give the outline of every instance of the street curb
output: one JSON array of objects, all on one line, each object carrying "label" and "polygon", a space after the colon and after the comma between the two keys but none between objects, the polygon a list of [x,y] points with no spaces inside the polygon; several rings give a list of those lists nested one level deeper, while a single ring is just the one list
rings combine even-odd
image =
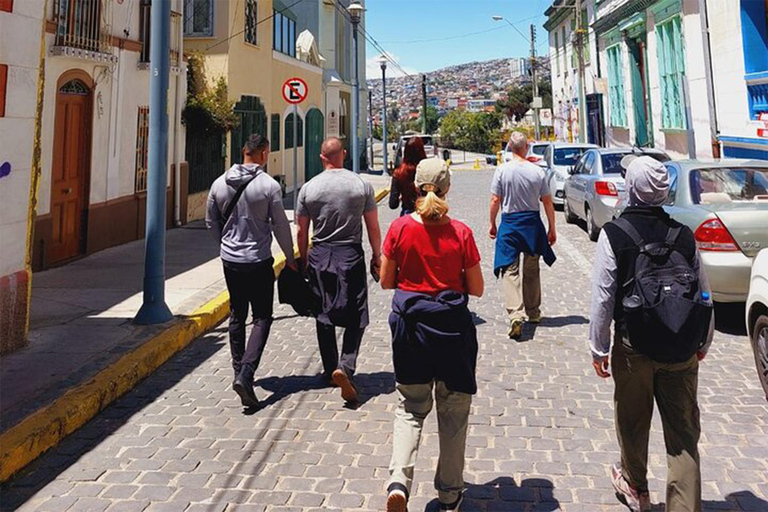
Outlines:
[{"label": "street curb", "polygon": [[[188,316],[172,320],[166,329],[101,371],[90,380],[71,389],[52,403],[36,411],[0,436],[0,482],[4,482],[106,408],[109,404],[129,391],[178,352],[187,346],[194,340],[210,331],[227,317],[229,310],[229,294],[224,291]],[[275,257],[274,269],[277,274],[285,265],[285,255]],[[389,193],[389,188],[378,190],[375,195],[377,203]]]}]

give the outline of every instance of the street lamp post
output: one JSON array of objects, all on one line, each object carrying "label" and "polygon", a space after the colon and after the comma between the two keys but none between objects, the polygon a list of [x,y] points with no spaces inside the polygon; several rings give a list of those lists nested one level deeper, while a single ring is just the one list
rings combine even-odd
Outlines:
[{"label": "street lamp post", "polygon": [[353,172],[360,173],[359,150],[359,67],[358,42],[358,28],[364,8],[360,3],[354,2],[348,8],[353,29],[353,54],[354,66],[353,89],[351,120],[351,143]]},{"label": "street lamp post", "polygon": [[386,57],[382,54],[379,61],[382,72],[382,84],[383,106],[382,136],[383,150],[383,166],[385,174],[388,170],[388,144],[387,121],[387,106],[386,83],[386,75],[387,61]]},{"label": "street lamp post", "polygon": [[[531,45],[531,57],[530,64],[532,69],[533,101],[536,102],[538,95],[538,79],[536,71],[535,44],[535,30],[534,25],[531,25],[531,37],[530,41]],[[535,132],[535,138],[540,141],[540,130],[539,109],[534,103],[533,108]],[[504,21],[517,31],[520,35],[526,39],[528,39],[517,27],[504,17],[499,15],[492,16],[493,21]]]},{"label": "street lamp post", "polygon": [[168,94],[170,71],[170,2],[152,2],[150,36],[153,43],[150,49],[150,87],[149,140],[146,221],[145,260],[143,288],[143,303],[134,320],[138,324],[142,325],[163,323],[172,319],[173,315],[165,301],[165,250],[167,162],[168,154]]}]

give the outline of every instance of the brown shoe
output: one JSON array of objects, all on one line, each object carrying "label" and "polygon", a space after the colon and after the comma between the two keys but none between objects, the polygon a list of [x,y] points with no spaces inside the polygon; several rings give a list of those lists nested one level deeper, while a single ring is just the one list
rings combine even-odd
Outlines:
[{"label": "brown shoe", "polygon": [[624,478],[622,469],[620,464],[614,464],[612,468],[612,482],[618,498],[625,505],[633,512],[646,512],[651,510],[651,506],[649,494],[647,490],[643,491],[633,486]]},{"label": "brown shoe", "polygon": [[358,393],[354,384],[345,371],[341,369],[338,369],[333,372],[332,377],[334,383],[341,388],[341,394],[343,399],[347,402],[358,402]]}]

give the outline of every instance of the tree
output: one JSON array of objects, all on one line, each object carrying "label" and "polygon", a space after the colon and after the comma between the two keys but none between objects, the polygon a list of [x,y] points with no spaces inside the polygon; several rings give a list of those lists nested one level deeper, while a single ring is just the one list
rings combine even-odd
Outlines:
[{"label": "tree", "polygon": [[[427,133],[434,133],[438,130],[439,120],[437,109],[433,106],[427,105]],[[421,111],[418,119],[408,121],[407,125],[407,129],[421,133],[423,128],[423,111]]]},{"label": "tree", "polygon": [[455,110],[450,112],[444,117],[440,126],[440,133],[443,144],[449,147],[475,152],[487,153],[491,151],[499,136],[499,130],[501,126],[501,116],[497,113],[474,113],[461,110]]},{"label": "tree", "polygon": [[[533,90],[532,83],[520,86],[514,86],[507,90],[507,97],[497,102],[496,111],[503,113],[508,117],[518,122],[522,120],[530,109],[533,98]],[[552,97],[551,82],[548,80],[542,80],[539,84],[539,95],[542,99],[542,108],[552,108]]]}]

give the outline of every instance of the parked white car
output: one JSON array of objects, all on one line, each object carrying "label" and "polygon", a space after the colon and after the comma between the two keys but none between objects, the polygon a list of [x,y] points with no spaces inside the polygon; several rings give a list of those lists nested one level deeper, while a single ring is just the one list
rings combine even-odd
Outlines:
[{"label": "parked white car", "polygon": [[746,326],[754,354],[758,376],[768,400],[768,249],[762,249],[754,260],[751,275],[749,296],[746,305]]}]

